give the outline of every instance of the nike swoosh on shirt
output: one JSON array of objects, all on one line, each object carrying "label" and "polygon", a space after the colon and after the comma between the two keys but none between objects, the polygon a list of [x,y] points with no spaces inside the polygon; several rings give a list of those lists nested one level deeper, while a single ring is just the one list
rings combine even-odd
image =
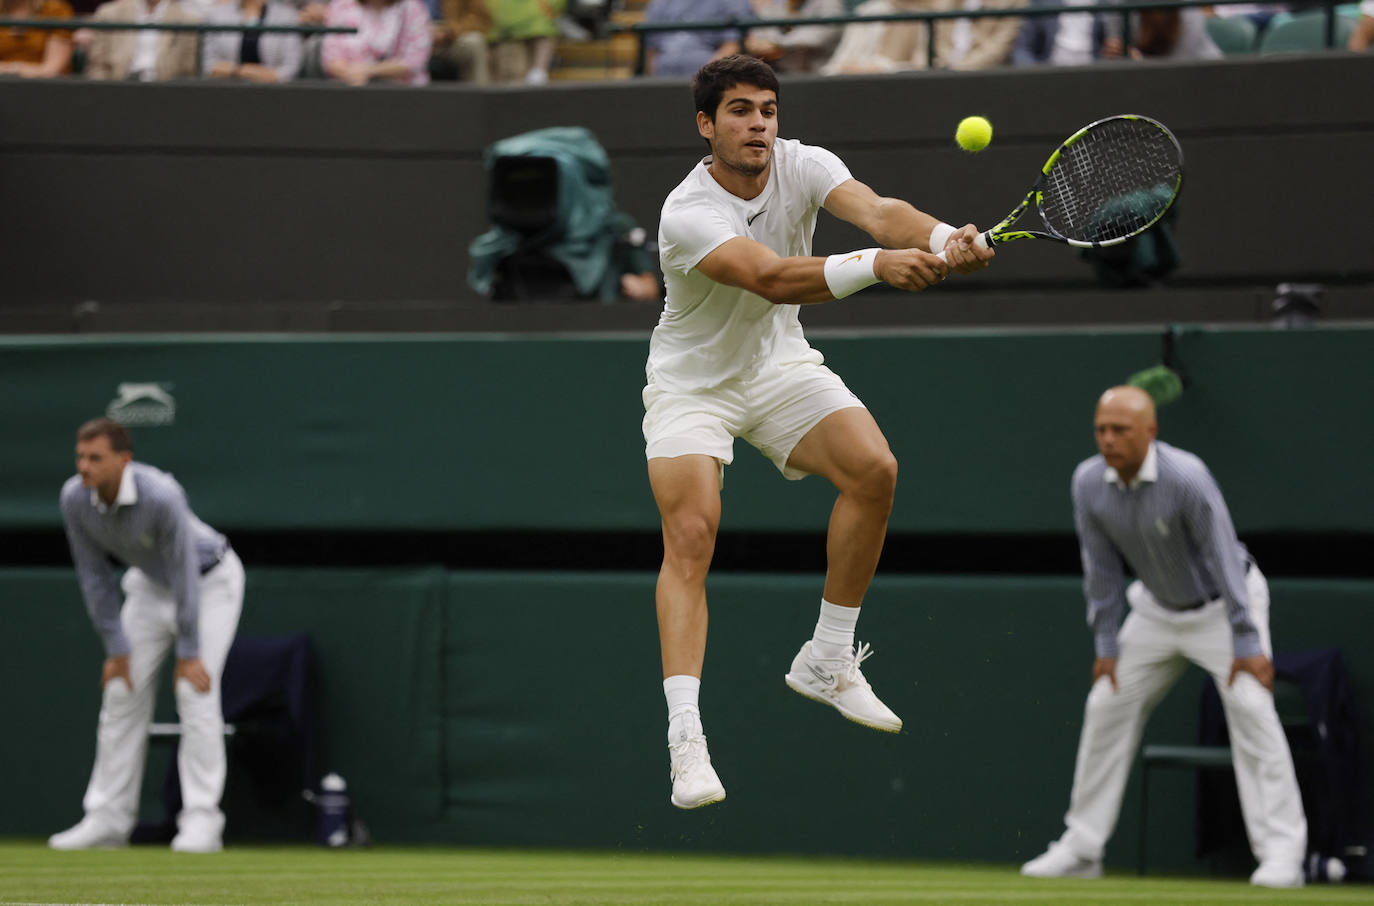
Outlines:
[{"label": "nike swoosh on shirt", "polygon": [[751,226],[755,219],[765,212],[768,209],[763,209],[746,218],[747,220],[747,225]]}]

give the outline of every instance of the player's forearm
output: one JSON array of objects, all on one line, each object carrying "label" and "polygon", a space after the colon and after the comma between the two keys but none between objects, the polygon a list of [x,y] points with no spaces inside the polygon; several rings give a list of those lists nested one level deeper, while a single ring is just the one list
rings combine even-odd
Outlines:
[{"label": "player's forearm", "polygon": [[941,221],[931,215],[917,209],[907,202],[892,198],[884,198],[880,204],[870,234],[885,247],[894,249],[913,248],[928,250],[931,231]]},{"label": "player's forearm", "polygon": [[778,259],[769,266],[758,271],[754,285],[743,287],[776,304],[816,304],[831,301],[835,298],[827,284],[824,271],[826,258],[798,256]]}]

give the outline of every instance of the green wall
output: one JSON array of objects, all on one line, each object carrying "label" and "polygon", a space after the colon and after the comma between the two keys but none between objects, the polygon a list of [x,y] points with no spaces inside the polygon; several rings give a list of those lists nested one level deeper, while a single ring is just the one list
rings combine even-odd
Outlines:
[{"label": "green wall", "polygon": [[[865,672],[907,725],[897,737],[867,731],[786,690],[781,676],[813,626],[820,575],[721,575],[711,579],[712,627],[701,701],[714,759],[730,794],[724,804],[686,814],[670,806],[651,574],[259,569],[250,568],[242,635],[310,632],[319,655],[325,750],[322,767],[342,772],[378,841],[879,854],[1014,862],[1035,854],[1060,831],[1092,655],[1077,578],[879,577],[868,600],[859,635],[877,651]],[[0,818],[0,834],[48,834],[76,818],[90,763],[100,653],[68,569],[0,570],[0,618],[8,631],[10,676],[28,677],[33,694],[0,698],[7,726],[22,728],[23,744],[0,747],[0,773],[26,781],[12,786]],[[1374,643],[1367,612],[1374,582],[1274,581],[1273,633],[1281,650],[1342,645],[1363,701],[1374,693],[1374,667],[1359,654]],[[1185,772],[1160,772],[1151,809],[1151,864],[1161,869],[1202,870],[1192,856],[1192,780]],[[310,833],[298,802],[263,803],[243,771],[231,766],[227,804],[230,842]],[[1162,705],[1146,741],[1192,741],[1202,676],[1194,669]],[[1108,859],[1116,865],[1133,865],[1138,812],[1134,780]],[[157,776],[145,792],[145,816],[157,817]],[[828,832],[813,833],[819,813]]]},{"label": "green wall", "polygon": [[[640,392],[647,344],[644,336],[585,337],[436,335],[391,337],[173,337],[0,339],[0,420],[8,429],[0,488],[0,530],[56,529],[60,524],[55,495],[71,469],[72,434],[77,424],[105,410],[122,382],[155,382],[167,387],[176,404],[174,424],[135,430],[136,455],[177,474],[199,515],[220,529],[657,530],[658,522],[644,474]],[[813,342],[878,417],[902,465],[892,531],[912,533],[1068,533],[1071,529],[1067,484],[1075,463],[1092,453],[1091,411],[1100,390],[1160,360],[1157,331],[1083,331],[1054,333],[899,333],[862,336],[820,332]],[[1187,329],[1177,344],[1193,384],[1181,400],[1162,411],[1162,437],[1202,455],[1219,478],[1241,531],[1366,532],[1374,530],[1374,508],[1348,502],[1374,499],[1374,473],[1356,466],[1356,452],[1374,447],[1367,392],[1374,383],[1374,331],[1363,327],[1284,331]],[[824,481],[788,482],[742,441],[727,477],[725,530],[785,531],[824,525],[833,497]]]}]

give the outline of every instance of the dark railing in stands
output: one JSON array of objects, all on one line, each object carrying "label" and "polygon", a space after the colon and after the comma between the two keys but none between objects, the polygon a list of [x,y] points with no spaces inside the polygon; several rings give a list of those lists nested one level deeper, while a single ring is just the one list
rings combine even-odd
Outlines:
[{"label": "dark railing in stands", "polygon": [[355,33],[357,28],[313,25],[216,24],[200,23],[177,23],[100,21],[80,18],[62,19],[12,18],[0,17],[0,29],[74,30],[145,30],[211,32],[297,32],[305,36],[334,33]]},{"label": "dark railing in stands", "polygon": [[[936,58],[934,22],[945,20],[1042,16],[1066,13],[1103,13],[1120,15],[1122,21],[1121,36],[1124,47],[1131,45],[1131,25],[1129,13],[1149,9],[1176,9],[1253,3],[1255,0],[1165,0],[1161,2],[1104,3],[1078,6],[1025,7],[1014,9],[991,9],[908,12],[866,16],[851,15],[800,19],[721,20],[666,23],[642,23],[615,27],[612,31],[633,33],[639,38],[635,74],[645,74],[647,51],[645,36],[657,32],[735,29],[739,31],[741,44],[749,31],[756,28],[903,21],[922,21],[932,23],[927,35],[929,59],[932,67]],[[1337,7],[1343,4],[1330,0],[1320,5],[1325,9],[1325,46],[1329,49],[1335,47]]]}]

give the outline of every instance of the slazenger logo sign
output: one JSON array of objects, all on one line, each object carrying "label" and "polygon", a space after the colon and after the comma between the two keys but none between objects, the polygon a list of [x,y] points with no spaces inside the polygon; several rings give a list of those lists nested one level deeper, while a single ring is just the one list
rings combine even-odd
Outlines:
[{"label": "slazenger logo sign", "polygon": [[116,389],[117,396],[107,405],[106,416],[126,426],[160,426],[174,424],[177,403],[170,392],[172,385],[168,383],[119,383]]}]

